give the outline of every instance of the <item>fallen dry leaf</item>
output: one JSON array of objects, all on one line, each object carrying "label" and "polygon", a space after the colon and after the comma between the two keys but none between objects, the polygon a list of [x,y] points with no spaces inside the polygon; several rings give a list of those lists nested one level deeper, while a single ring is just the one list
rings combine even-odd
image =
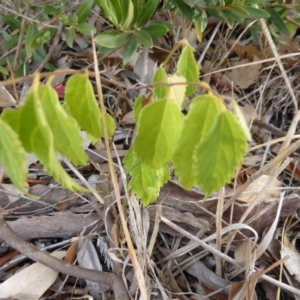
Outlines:
[{"label": "fallen dry leaf", "polygon": [[237,42],[232,40],[227,42],[232,46],[233,46],[233,50],[238,56],[242,58],[246,58],[250,60],[251,61],[253,61],[255,57],[262,59],[264,58],[264,54],[254,46],[252,45],[243,45],[236,43]]},{"label": "fallen dry leaf", "polygon": [[[234,85],[240,88],[245,89],[254,84],[259,77],[260,70],[262,66],[262,63],[256,64],[251,64],[251,62],[249,59],[245,59],[238,62],[233,63],[232,66],[237,66],[245,64],[249,64],[248,65],[240,68],[236,68],[231,70],[227,75],[228,79],[233,81]],[[257,61],[261,60],[257,57],[255,55],[253,61]]]},{"label": "fallen dry leaf", "polygon": [[[76,242],[70,246],[66,252],[65,258],[65,262],[67,262],[71,264],[73,264],[77,257],[78,247],[78,243]],[[61,274],[61,276],[60,276],[62,280],[66,280],[64,279],[68,276],[65,274]]]},{"label": "fallen dry leaf", "polygon": [[[281,181],[268,175],[263,175],[250,184],[238,199],[240,201],[249,203],[253,202],[257,199],[259,194],[259,202],[263,202],[266,200],[270,201],[270,199],[278,199],[280,195],[280,190],[275,188],[281,187]],[[263,196],[262,194],[263,191]]]},{"label": "fallen dry leaf", "polygon": [[[34,263],[14,275],[0,285],[0,292],[1,298],[7,298],[11,297],[19,299],[36,300],[40,298],[44,293],[54,282],[58,276],[58,272],[51,269],[39,263]],[[53,256],[57,258],[62,259],[65,255],[66,251],[58,251],[51,254]]]},{"label": "fallen dry leaf", "polygon": [[291,275],[294,275],[294,277],[300,284],[300,255],[289,241],[285,233],[284,236],[281,252],[281,257],[283,258],[287,256],[289,257],[284,263],[284,265],[288,271]]},{"label": "fallen dry leaf", "polygon": [[5,107],[9,107],[14,106],[16,105],[16,101],[12,96],[7,90],[4,86],[1,86],[0,89],[0,107],[4,108]]}]

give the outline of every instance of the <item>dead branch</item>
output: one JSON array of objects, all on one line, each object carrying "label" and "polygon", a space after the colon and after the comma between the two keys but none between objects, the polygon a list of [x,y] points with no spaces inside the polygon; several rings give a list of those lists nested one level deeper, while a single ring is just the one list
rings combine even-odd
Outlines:
[{"label": "dead branch", "polygon": [[[96,231],[101,232],[104,228],[103,221],[98,218],[97,214],[75,214],[66,210],[46,216],[42,216],[22,217],[15,221],[8,221],[7,223],[18,236],[25,240],[35,239],[40,238],[68,238],[80,235],[80,234],[84,227],[88,230],[96,226]],[[0,235],[0,244],[4,241]],[[96,223],[97,221],[97,225],[91,225]]]},{"label": "dead branch", "polygon": [[46,252],[40,250],[34,246],[20,238],[10,227],[6,222],[3,217],[2,213],[0,213],[0,235],[5,242],[11,247],[25,255],[29,258],[46,266],[59,272],[72,276],[95,282],[109,286],[114,292],[115,299],[120,300],[127,300],[129,299],[127,291],[124,283],[121,278],[120,278],[113,273],[103,272],[85,268],[80,267],[67,263],[61,260],[51,256]]}]

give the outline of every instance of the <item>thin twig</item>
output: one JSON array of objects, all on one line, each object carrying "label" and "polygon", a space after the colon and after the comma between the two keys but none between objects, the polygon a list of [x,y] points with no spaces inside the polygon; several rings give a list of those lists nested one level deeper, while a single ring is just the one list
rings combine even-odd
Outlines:
[{"label": "thin twig", "polygon": [[35,19],[31,18],[26,15],[19,13],[14,10],[4,6],[0,5],[0,9],[5,10],[17,16],[27,20],[34,23],[41,24],[45,27],[54,28],[58,28],[58,27],[54,25],[50,25],[39,21]]},{"label": "thin twig", "polygon": [[254,126],[258,126],[259,127],[267,130],[274,135],[278,137],[284,137],[288,134],[287,133],[271,124],[265,122],[261,120],[255,119],[254,119],[252,123]]},{"label": "thin twig", "polygon": [[[81,74],[85,72],[85,70],[71,70],[69,69],[65,70],[61,70],[57,69],[59,70],[48,72],[46,72],[40,73],[39,77],[41,78],[45,78],[51,76],[71,75],[76,74]],[[30,75],[18,78],[5,80],[0,82],[0,87],[3,86],[8,86],[14,84],[21,83],[29,80],[33,80],[35,76],[33,73],[32,75]],[[107,83],[109,83],[113,84],[117,87],[119,87],[118,83],[112,81],[108,79],[101,77],[101,80]],[[93,72],[89,72],[89,76],[94,77],[97,75]],[[107,72],[104,70],[105,71],[100,71],[100,74]]]}]

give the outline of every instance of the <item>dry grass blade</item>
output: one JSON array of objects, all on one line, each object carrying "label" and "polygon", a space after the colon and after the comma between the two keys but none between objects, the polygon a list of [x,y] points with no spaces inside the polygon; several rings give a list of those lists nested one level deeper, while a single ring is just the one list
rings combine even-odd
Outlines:
[{"label": "dry grass blade", "polygon": [[104,200],[101,198],[100,194],[95,191],[82,175],[67,159],[64,159],[64,161],[66,164],[74,173],[88,189],[92,191],[95,198],[100,202],[98,203],[104,204]]},{"label": "dry grass blade", "polygon": [[[118,182],[114,166],[111,155],[107,130],[105,119],[105,113],[106,109],[104,105],[100,76],[100,75],[96,76],[97,90],[100,105],[102,114],[102,123],[104,135],[105,145],[107,153],[108,160],[110,173],[119,211],[122,225],[127,243],[128,244],[129,252],[134,269],[137,280],[140,290],[143,299],[147,299],[147,295],[144,276],[138,261],[133,245],[127,225],[121,200]],[[92,42],[93,48],[94,63],[96,74],[100,74],[99,72],[98,63],[95,45],[95,41]]]},{"label": "dry grass blade", "polygon": [[35,23],[42,25],[45,27],[54,28],[58,28],[58,26],[45,23],[43,23],[33,18],[28,17],[28,16],[18,12],[5,6],[1,5],[0,4],[0,9],[3,11],[7,11],[13,14],[29,21]]},{"label": "dry grass blade", "polygon": [[[273,40],[269,30],[264,19],[260,19],[259,21],[261,25],[263,32],[268,41],[269,45],[270,45],[276,61],[277,62],[283,77],[286,85],[288,89],[292,99],[294,106],[295,110],[298,111],[298,104],[294,93],[289,80],[287,76],[286,72],[281,61],[281,59],[280,55],[279,55]],[[258,6],[256,5],[255,5],[256,7]]]},{"label": "dry grass blade", "polygon": [[274,235],[280,215],[282,204],[284,198],[284,194],[282,193],[279,203],[276,217],[272,225],[263,239],[259,245],[256,251],[256,255],[257,259],[263,254],[269,245]]},{"label": "dry grass blade", "polygon": [[[188,253],[194,249],[199,246],[198,240],[195,236],[189,243],[188,245],[184,246],[177,250],[171,253],[162,259],[157,262],[157,263],[161,263],[181,256],[187,253]],[[239,230],[246,229],[252,231],[255,237],[254,241],[252,242],[257,245],[258,236],[257,232],[251,227],[247,224],[235,223],[221,229],[221,235],[225,235],[225,234],[234,230]],[[209,236],[200,240],[204,243],[207,243],[216,239],[218,234],[214,233]]]},{"label": "dry grass blade", "polygon": [[[225,195],[224,187],[220,192],[217,206],[216,221],[216,236],[217,234],[216,243],[216,249],[219,251],[221,251],[222,238],[221,234],[222,228],[222,219],[224,200],[224,193]],[[219,256],[215,256],[216,264],[216,274],[221,277],[222,275],[222,262],[220,257]]]},{"label": "dry grass blade", "polygon": [[[275,279],[267,275],[263,274],[261,277],[261,279],[265,280],[271,283],[276,286],[281,288],[294,294],[298,296],[300,296],[300,290],[293,287],[289,285]],[[278,262],[281,263],[283,262],[283,258],[282,260]]]},{"label": "dry grass blade", "polygon": [[[242,68],[250,65],[254,65],[264,63],[272,62],[276,61],[276,58],[268,58],[263,60],[255,61],[250,63],[238,65],[236,66],[232,66],[230,67],[217,70],[212,71],[214,72],[208,73],[205,75],[209,75],[223,72],[237,68]],[[294,52],[296,53],[284,54],[279,56],[281,59],[294,57],[299,56],[300,56],[300,53],[298,52]]]},{"label": "dry grass blade", "polygon": [[179,232],[186,237],[194,241],[199,245],[205,249],[216,255],[220,257],[224,260],[231,263],[236,266],[239,267],[241,267],[239,263],[234,259],[228,256],[202,241],[183,229],[162,216],[161,218],[161,222],[162,221],[172,228]]}]

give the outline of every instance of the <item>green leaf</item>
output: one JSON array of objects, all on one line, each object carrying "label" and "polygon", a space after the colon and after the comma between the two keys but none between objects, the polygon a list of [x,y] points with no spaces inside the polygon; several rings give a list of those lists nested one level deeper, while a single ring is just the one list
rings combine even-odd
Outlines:
[{"label": "green leaf", "polygon": [[152,16],[155,12],[157,8],[159,1],[160,0],[148,0],[143,6],[140,12],[139,13],[137,21],[137,26],[140,27],[144,26],[150,20]]},{"label": "green leaf", "polygon": [[241,22],[245,19],[245,15],[242,15],[236,12],[237,11],[229,10],[222,10],[224,11],[219,11],[219,15],[226,21],[227,25],[231,28],[233,27],[235,22]]},{"label": "green leaf", "polygon": [[21,23],[15,16],[11,15],[1,15],[0,18],[0,22],[1,22],[12,27],[17,29],[21,29]]},{"label": "green leaf", "polygon": [[123,16],[123,11],[124,13],[127,11],[122,9],[121,1],[123,0],[113,0],[115,1],[111,1],[111,5],[113,5],[116,17],[118,24],[121,24]]},{"label": "green leaf", "polygon": [[195,5],[198,1],[196,0],[183,0],[185,4],[186,4],[191,7],[194,7]]},{"label": "green leaf", "polygon": [[66,157],[76,165],[86,165],[88,157],[83,149],[83,142],[82,138],[80,134],[80,129],[76,121],[66,113],[62,106],[59,104],[59,100],[57,94],[54,89],[49,86],[39,86],[38,91],[44,113],[48,123],[55,138],[54,141],[55,150],[56,150]]},{"label": "green leaf", "polygon": [[114,49],[112,49],[104,47],[100,47],[100,48],[97,52],[97,53],[102,54],[107,54],[114,51]]},{"label": "green leaf", "polygon": [[114,6],[112,1],[109,0],[107,3],[109,9],[108,10],[109,13],[107,17],[108,17],[109,21],[110,19],[111,21],[114,25],[114,26],[118,28],[120,24],[118,20],[117,13],[115,10]]},{"label": "green leaf", "polygon": [[[1,59],[0,60],[0,65],[4,66],[8,65],[6,64],[8,63],[12,65],[14,63],[15,55],[7,55],[7,56]],[[29,73],[24,73],[27,74]]]},{"label": "green leaf", "polygon": [[112,22],[116,27],[119,25],[117,14],[113,5],[111,1],[109,0],[95,0],[96,4],[99,6],[106,18]]},{"label": "green leaf", "polygon": [[129,34],[126,34],[118,31],[114,29],[112,29],[101,33],[95,37],[95,42],[99,45],[104,47],[113,49],[114,48],[118,48],[122,46],[129,40],[130,36]]},{"label": "green leaf", "polygon": [[126,65],[130,60],[136,51],[137,47],[138,47],[139,43],[135,38],[131,38],[125,45],[124,47],[123,60],[123,64]]},{"label": "green leaf", "polygon": [[[131,1],[133,4],[134,9],[133,13],[133,17],[132,24],[136,24],[139,14],[139,10],[141,3],[141,1],[139,0],[131,0]],[[124,3],[127,3],[127,0],[123,0]]]},{"label": "green leaf", "polygon": [[207,20],[207,15],[205,11],[204,10],[201,14],[201,17],[194,22],[196,32],[198,41],[202,42],[202,35],[207,26],[208,18]]},{"label": "green leaf", "polygon": [[174,8],[174,7],[177,3],[177,1],[175,0],[167,0],[164,5],[163,8],[166,10],[170,10]]},{"label": "green leaf", "polygon": [[59,18],[59,21],[63,23],[63,24],[68,26],[75,25],[73,19],[66,15],[61,15],[57,18]]},{"label": "green leaf", "polygon": [[96,101],[92,86],[87,76],[82,74],[76,74],[69,78],[66,85],[65,94],[65,102],[64,107],[69,114],[77,121],[80,127],[93,137],[93,143],[99,140],[103,136],[101,120],[101,112]]},{"label": "green leaf", "polygon": [[3,37],[5,40],[6,41],[10,40],[12,37],[6,30],[2,30],[2,32],[1,32],[3,36]]},{"label": "green leaf", "polygon": [[32,55],[32,48],[30,46],[35,36],[37,35],[38,31],[38,30],[34,24],[29,24],[31,23],[27,24],[27,28],[25,36],[25,47],[27,55],[27,56],[29,59]]},{"label": "green leaf", "polygon": [[252,138],[250,130],[244,115],[240,107],[236,101],[235,99],[231,99],[231,101],[227,108],[231,111],[238,121],[241,128],[243,130],[248,142],[252,142]]},{"label": "green leaf", "polygon": [[193,154],[196,146],[211,129],[214,125],[221,108],[220,104],[222,100],[213,95],[207,94],[205,95],[199,96],[193,99],[188,113],[183,123],[183,125],[179,140],[173,158],[173,162],[176,173],[178,176],[179,183],[184,187],[188,189],[196,184],[194,175],[191,173],[195,160],[194,162]]},{"label": "green leaf", "polygon": [[77,30],[78,31],[83,34],[91,36],[89,35],[91,35],[96,33],[96,29],[91,25],[87,23],[81,23],[79,24],[78,24],[76,28]]},{"label": "green leaf", "polygon": [[186,5],[183,1],[180,0],[178,3],[178,6],[180,10],[187,19],[188,20],[191,22],[193,21],[193,10],[190,6]]},{"label": "green leaf", "polygon": [[42,31],[37,34],[32,41],[31,45],[30,46],[31,48],[35,48],[44,44],[48,42],[53,38],[56,33],[57,30],[54,28],[49,28],[47,29]]},{"label": "green leaf", "polygon": [[8,74],[9,76],[9,73],[4,67],[0,66],[0,71],[2,74],[7,76]]},{"label": "green leaf", "polygon": [[279,31],[288,36],[290,35],[289,31],[284,21],[283,22],[283,17],[280,16],[280,15],[275,9],[271,8],[267,7],[269,8],[265,8],[265,9],[270,15],[270,19],[274,25],[278,28]]},{"label": "green leaf", "polygon": [[85,21],[89,14],[91,10],[94,3],[94,0],[86,0],[82,2],[82,3],[79,7],[76,12],[76,14],[78,18],[78,23],[80,23],[85,22]]},{"label": "green leaf", "polygon": [[61,183],[63,187],[71,190],[87,192],[88,191],[72,180],[62,167],[58,161],[57,162],[54,146],[54,138],[41,106],[39,96],[33,90],[25,96],[24,105],[15,110],[8,110],[4,111],[1,118],[10,125],[13,130],[18,134],[22,144],[26,151],[34,153],[39,160],[43,165],[45,170],[57,181]]},{"label": "green leaf", "polygon": [[[163,67],[161,66],[160,66],[155,73],[155,74],[152,80],[154,84],[155,83],[159,83],[166,82],[167,75]],[[160,85],[162,86],[157,86],[153,88],[154,93],[158,100],[165,99],[167,96],[168,91],[168,87],[166,86]]]},{"label": "green leaf", "polygon": [[25,61],[25,62],[18,67],[15,73],[15,77],[18,78],[30,73],[30,67],[29,63]]},{"label": "green leaf", "polygon": [[174,102],[167,100],[163,100],[152,103],[145,106],[140,113],[138,124],[138,131],[134,146],[135,151],[138,157],[142,159],[143,162],[154,168],[161,168],[163,164],[171,160],[183,121],[183,116],[182,114]]},{"label": "green leaf", "polygon": [[151,36],[144,30],[139,30],[141,31],[136,31],[134,34],[135,39],[141,44],[146,47],[148,48],[152,48],[153,44],[153,42]]},{"label": "green leaf", "polygon": [[76,33],[74,28],[70,28],[67,32],[66,37],[66,41],[67,45],[71,48],[73,48],[74,38],[75,40],[75,35]]},{"label": "green leaf", "polygon": [[293,21],[289,20],[285,22],[287,23],[285,23],[290,33],[289,37],[290,35],[291,37],[291,33],[297,32],[297,30],[298,26],[294,23],[294,21],[298,22],[300,21],[296,21],[295,18]]},{"label": "green leaf", "polygon": [[127,153],[124,159],[125,168],[127,169],[129,173],[132,177],[129,183],[129,187],[135,195],[136,194],[140,199],[144,207],[150,204],[155,201],[159,194],[160,189],[163,184],[166,183],[169,178],[170,173],[167,165],[163,165],[160,169],[154,169],[150,167],[146,164],[142,162],[142,160],[137,157],[132,147]]},{"label": "green leaf", "polygon": [[254,4],[263,4],[268,2],[268,0],[246,0],[245,4],[251,5]]},{"label": "green leaf", "polygon": [[[195,83],[199,82],[199,69],[200,69],[195,60],[193,52],[193,49],[188,43],[184,48],[180,57],[178,61],[177,69],[177,73],[181,75],[185,78],[186,78],[187,82],[195,82]],[[186,90],[186,96],[189,96],[193,94],[196,89],[196,86],[188,86]]]},{"label": "green leaf", "polygon": [[116,127],[116,123],[114,119],[113,120],[112,116],[107,113],[105,113],[105,119],[106,125],[108,136],[108,137],[112,137],[114,135]]},{"label": "green leaf", "polygon": [[229,183],[235,172],[243,160],[243,156],[247,153],[247,139],[237,120],[230,111],[224,110],[217,118],[215,125],[205,137],[197,145],[193,155],[195,162],[193,166],[196,182],[206,194],[207,198],[214,190],[218,190],[227,183]]},{"label": "green leaf", "polygon": [[126,10],[122,10],[128,13],[123,15],[122,26],[121,26],[123,30],[127,30],[133,22],[134,18],[135,18],[134,13],[135,10],[133,2],[130,0],[124,0],[120,3],[123,3],[123,7],[126,7]]},{"label": "green leaf", "polygon": [[78,16],[75,14],[73,14],[72,19],[72,23],[74,26],[78,24]]},{"label": "green leaf", "polygon": [[19,37],[20,36],[16,36],[12,37],[5,42],[5,43],[1,45],[1,50],[3,50],[7,49],[12,48],[18,45]]},{"label": "green leaf", "polygon": [[135,8],[132,0],[115,0],[113,1],[109,1],[107,5],[107,7],[111,6],[113,7],[114,15],[115,15],[114,20],[115,18],[114,25],[118,28],[119,28],[123,31],[127,30],[133,22],[133,21],[135,17]]},{"label": "green leaf", "polygon": [[245,9],[248,13],[249,14],[247,18],[252,19],[269,18],[270,16],[269,12],[268,14],[266,7],[264,10],[255,8],[251,6],[245,5],[243,5],[243,9]]},{"label": "green leaf", "polygon": [[[40,46],[34,50],[32,55],[33,61],[37,63],[37,64],[41,64],[44,59],[45,59],[46,55],[45,51],[42,51],[43,46]],[[54,67],[51,63],[47,63],[45,66],[45,69],[52,71],[57,70],[57,67]],[[26,73],[27,75],[29,72],[29,66],[28,64],[28,69]],[[24,75],[24,70],[22,73],[23,77]],[[23,66],[22,68],[24,68]]]},{"label": "green leaf", "polygon": [[140,95],[135,101],[134,107],[133,109],[134,119],[137,124],[139,116],[139,115],[143,107],[142,104],[143,99],[144,101],[144,97],[149,97],[150,95],[148,94],[146,95]]},{"label": "green leaf", "polygon": [[169,30],[175,29],[174,28],[174,27],[171,23],[164,21],[160,21],[154,20],[150,22],[144,26],[144,28],[150,26],[150,25],[154,25],[157,24],[166,26]]},{"label": "green leaf", "polygon": [[153,39],[157,38],[165,34],[169,31],[169,28],[163,24],[155,23],[157,24],[151,24],[146,27],[143,28],[151,37]]},{"label": "green leaf", "polygon": [[248,16],[249,14],[247,10],[243,9],[244,8],[240,5],[236,4],[232,4],[227,7],[234,11],[242,15]]},{"label": "green leaf", "polygon": [[26,163],[25,151],[22,146],[18,136],[12,128],[5,122],[0,118],[0,129],[1,133],[0,138],[0,161],[11,180],[16,187],[23,192],[27,193],[25,188],[26,184],[27,170],[25,163]]},{"label": "green leaf", "polygon": [[175,103],[180,111],[182,110],[182,104],[183,104],[186,92],[187,86],[181,84],[186,82],[186,80],[183,76],[175,74],[171,75],[167,75],[166,82],[173,85],[169,86],[168,87],[168,91],[167,98]]},{"label": "green leaf", "polygon": [[52,6],[46,5],[44,7],[44,12],[48,15],[59,15],[62,11],[62,9],[60,8],[56,8]]}]

